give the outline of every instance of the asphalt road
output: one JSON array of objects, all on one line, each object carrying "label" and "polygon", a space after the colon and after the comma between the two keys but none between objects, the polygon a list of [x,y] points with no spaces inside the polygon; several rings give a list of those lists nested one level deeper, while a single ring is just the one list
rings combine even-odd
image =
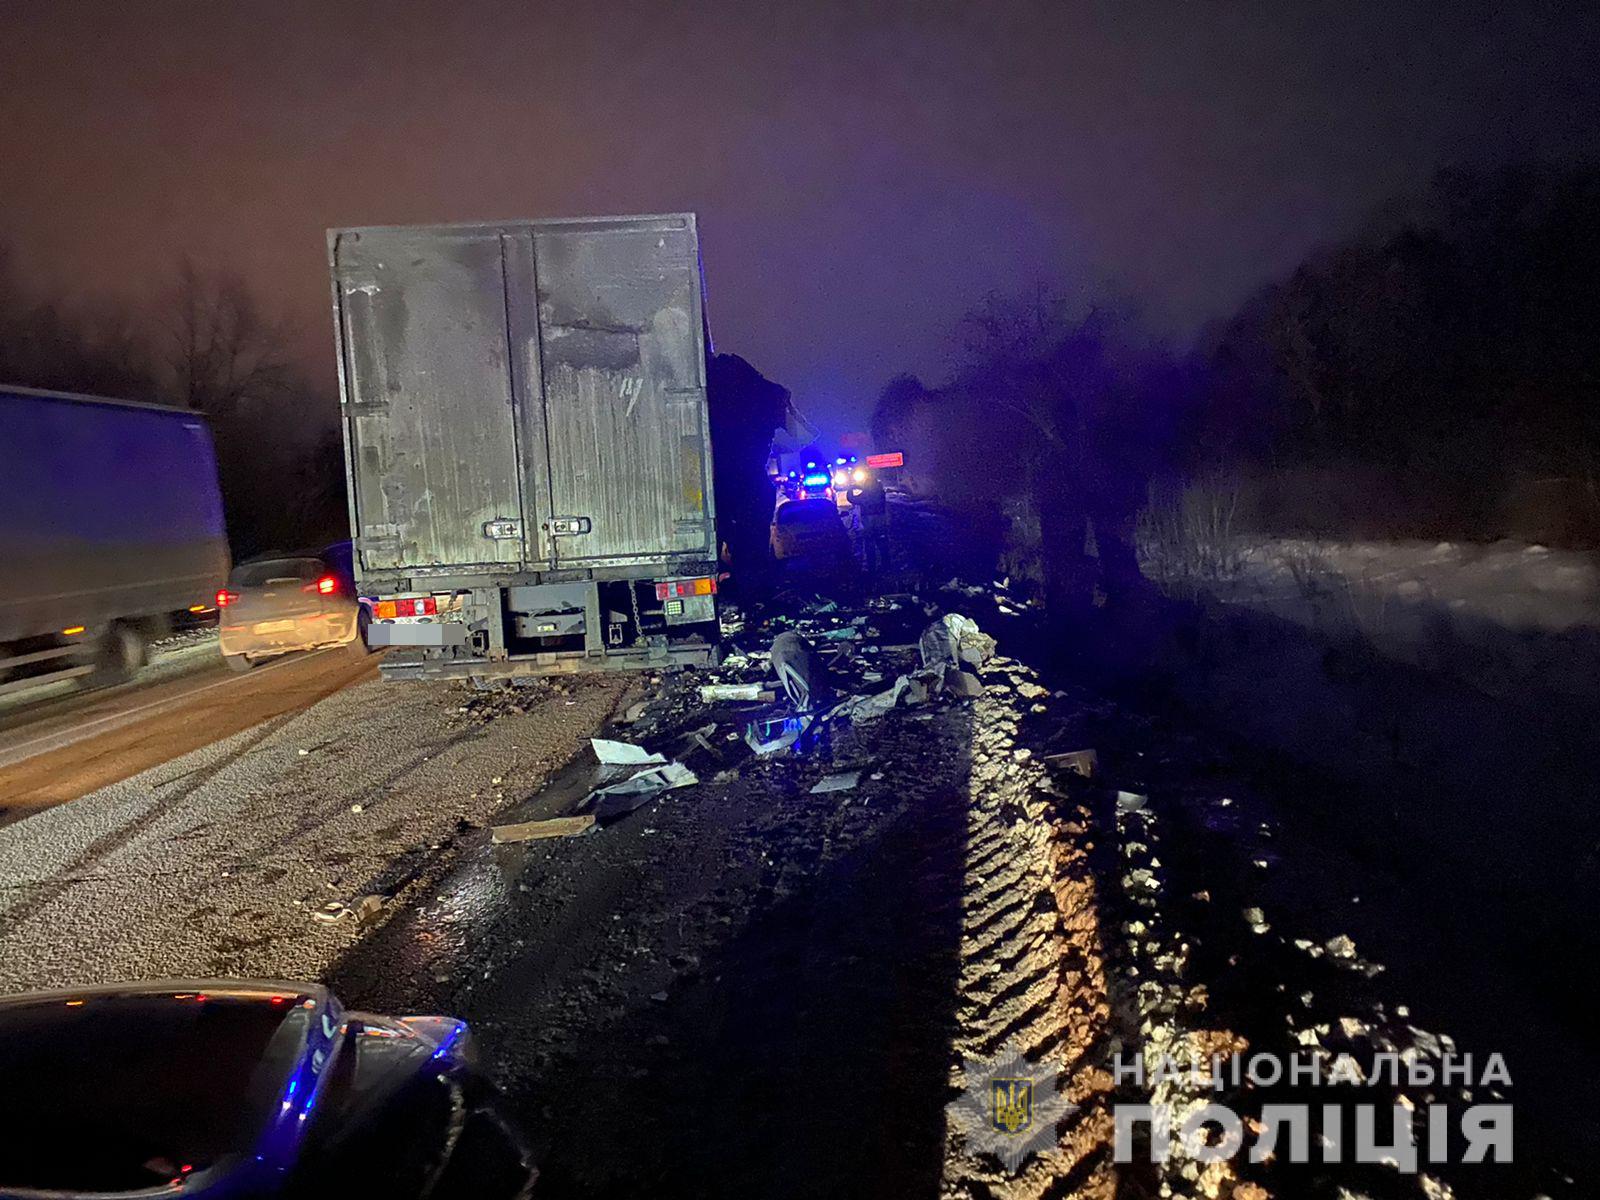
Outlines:
[{"label": "asphalt road", "polygon": [[154,663],[148,678],[114,688],[53,696],[0,716],[0,825],[92,792],[284,714],[300,711],[358,681],[376,677],[376,657],[358,656],[345,649],[288,656],[241,676],[230,673],[219,659],[214,642],[200,641]]}]

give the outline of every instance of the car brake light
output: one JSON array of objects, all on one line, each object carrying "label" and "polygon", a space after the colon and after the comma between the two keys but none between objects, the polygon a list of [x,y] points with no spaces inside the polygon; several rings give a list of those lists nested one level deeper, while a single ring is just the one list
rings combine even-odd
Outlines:
[{"label": "car brake light", "polygon": [[333,594],[337,589],[337,580],[334,576],[328,575],[320,578],[313,584],[307,584],[303,590],[309,592],[314,592],[324,595]]},{"label": "car brake light", "polygon": [[238,594],[225,588],[220,590],[216,593],[215,600],[216,607],[220,609],[227,607],[234,603],[240,598]]}]

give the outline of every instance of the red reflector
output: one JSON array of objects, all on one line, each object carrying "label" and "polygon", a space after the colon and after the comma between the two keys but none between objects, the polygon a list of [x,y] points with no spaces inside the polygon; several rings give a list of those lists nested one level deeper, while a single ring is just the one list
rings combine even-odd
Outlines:
[{"label": "red reflector", "polygon": [[239,595],[226,589],[221,589],[216,593],[215,600],[215,606],[220,609],[227,607],[239,599]]},{"label": "red reflector", "polygon": [[396,615],[402,617],[410,617],[415,615],[415,600],[407,598],[405,599],[400,599],[396,601]]}]

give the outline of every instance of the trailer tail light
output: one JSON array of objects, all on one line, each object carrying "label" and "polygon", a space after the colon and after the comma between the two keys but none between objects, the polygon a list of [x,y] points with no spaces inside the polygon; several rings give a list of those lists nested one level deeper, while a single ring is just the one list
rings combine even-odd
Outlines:
[{"label": "trailer tail light", "polygon": [[402,598],[376,601],[373,606],[373,615],[377,620],[390,620],[401,617],[433,616],[437,614],[437,600],[431,596],[415,598]]},{"label": "trailer tail light", "polygon": [[716,579],[707,577],[689,579],[661,581],[656,582],[656,598],[659,600],[716,594]]},{"label": "trailer tail light", "polygon": [[218,609],[225,608],[238,601],[240,595],[225,588],[217,591],[215,598],[215,604]]}]

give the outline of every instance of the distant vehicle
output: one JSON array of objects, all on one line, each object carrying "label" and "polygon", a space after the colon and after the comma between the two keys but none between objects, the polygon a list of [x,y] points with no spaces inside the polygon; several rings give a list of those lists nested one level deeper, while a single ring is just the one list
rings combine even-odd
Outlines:
[{"label": "distant vehicle", "polygon": [[343,229],[329,233],[356,585],[371,601],[370,645],[392,647],[381,668],[390,677],[493,677],[712,663],[718,656],[717,555],[706,389],[706,344],[696,218],[683,214],[407,228]]},{"label": "distant vehicle", "polygon": [[840,567],[853,562],[849,538],[834,501],[828,498],[809,498],[789,501],[778,506],[774,514],[771,532],[771,544],[774,557],[781,562],[796,560],[823,567]]},{"label": "distant vehicle", "polygon": [[221,651],[229,668],[245,672],[266,658],[297,651],[353,644],[362,653],[367,646],[359,640],[362,608],[349,586],[323,558],[300,556],[257,559],[236,566],[216,596]]},{"label": "distant vehicle", "polygon": [[842,509],[848,489],[865,481],[866,473],[855,454],[837,456],[831,462],[817,457],[817,451],[808,455],[803,452],[787,452],[774,456],[773,483],[778,495],[785,500],[815,498],[833,499]]},{"label": "distant vehicle", "polygon": [[524,1137],[503,1114],[498,1093],[472,1067],[470,1032],[464,1022],[440,1016],[391,1017],[346,1011],[327,989],[312,984],[225,980],[191,980],[109,985],[0,997],[0,1075],[11,1085],[0,1091],[0,1195],[46,1198],[95,1196],[419,1198],[504,1200],[527,1196],[536,1178]]},{"label": "distant vehicle", "polygon": [[126,680],[146,661],[149,644],[169,631],[177,621],[211,615],[214,595],[228,573],[229,558],[212,440],[204,418],[191,411],[128,401],[0,385],[0,478],[4,483],[4,504],[0,506],[0,693],[76,678],[96,685]]}]

